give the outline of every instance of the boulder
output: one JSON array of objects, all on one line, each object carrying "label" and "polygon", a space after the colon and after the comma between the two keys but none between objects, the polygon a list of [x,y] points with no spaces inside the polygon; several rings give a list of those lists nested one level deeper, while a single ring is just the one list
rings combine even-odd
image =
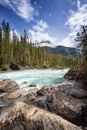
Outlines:
[{"label": "boulder", "polygon": [[36,100],[36,97],[34,93],[33,92],[28,94],[27,95],[27,100],[28,102]]},{"label": "boulder", "polygon": [[26,102],[29,103],[37,99],[37,94],[38,88],[33,88],[31,89],[26,92],[26,96],[27,98]]},{"label": "boulder", "polygon": [[[84,121],[87,116],[87,113],[85,112],[87,104],[86,99],[83,99],[85,100],[75,98],[70,95],[69,95],[62,91],[58,90],[57,90],[53,93],[48,94],[47,98],[47,102],[46,102],[50,110],[55,113],[61,116],[69,121],[78,125],[84,125],[82,124],[86,121]],[[83,107],[84,109],[84,117],[83,114]]]},{"label": "boulder", "polygon": [[40,89],[37,93],[37,94],[44,96],[42,95],[46,96],[46,101],[45,103],[49,110],[52,112],[56,113],[57,115],[61,115],[61,116],[69,121],[78,125],[82,125],[85,124],[87,126],[86,122],[87,118],[87,114],[86,110],[87,106],[87,91],[82,89],[78,84],[74,82],[70,82],[70,83],[63,84],[62,82],[62,84],[55,87],[50,87],[48,88],[44,87]]},{"label": "boulder", "polygon": [[36,87],[36,84],[30,84],[29,87]]},{"label": "boulder", "polygon": [[7,71],[10,70],[8,66],[4,66],[0,69],[3,71]]},{"label": "boulder", "polygon": [[26,84],[28,82],[24,81],[23,84]]},{"label": "boulder", "polygon": [[38,99],[32,102],[32,104],[33,104],[38,107],[43,109],[48,110],[48,108],[44,99],[42,98],[38,98]]},{"label": "boulder", "polygon": [[16,63],[12,62],[10,65],[10,69],[15,70],[20,70],[25,68],[20,65]]},{"label": "boulder", "polygon": [[6,105],[2,103],[0,103],[0,108],[7,106]]},{"label": "boulder", "polygon": [[28,105],[22,102],[17,102],[13,105],[15,106],[11,106],[3,110],[2,109],[0,120],[0,130],[82,130],[81,128],[65,120],[59,116],[56,115],[52,113],[49,113],[49,112],[42,109],[36,107],[32,105]]},{"label": "boulder", "polygon": [[49,88],[45,86],[43,87],[37,91],[37,95],[39,96],[43,96],[46,95],[49,89]]},{"label": "boulder", "polygon": [[83,79],[83,75],[82,70],[81,68],[75,67],[76,68],[72,68],[64,75],[64,79],[65,78],[69,80],[81,81]]},{"label": "boulder", "polygon": [[14,90],[19,89],[19,88],[18,84],[14,81],[9,79],[5,79],[1,81],[0,82],[0,92],[10,92]]},{"label": "boulder", "polygon": [[68,83],[58,85],[57,88],[57,89],[62,91],[66,93],[67,93],[67,94],[79,99],[86,99],[87,97],[87,87],[86,89],[82,83],[74,82],[66,82]]},{"label": "boulder", "polygon": [[8,101],[2,98],[0,100],[0,112],[2,108],[3,110],[4,106],[5,108],[12,103],[12,101]]},{"label": "boulder", "polygon": [[13,100],[14,100],[20,97],[21,95],[21,93],[19,92],[11,92],[13,93],[9,93],[8,95],[3,96],[4,99]]}]

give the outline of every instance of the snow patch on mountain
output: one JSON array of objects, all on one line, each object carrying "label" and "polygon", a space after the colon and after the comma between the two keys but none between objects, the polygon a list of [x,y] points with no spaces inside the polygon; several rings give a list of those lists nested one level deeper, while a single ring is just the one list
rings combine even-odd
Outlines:
[{"label": "snow patch on mountain", "polygon": [[48,40],[46,41],[41,41],[41,42],[36,44],[37,46],[44,47],[49,46],[47,47],[52,47],[53,48],[57,46]]}]

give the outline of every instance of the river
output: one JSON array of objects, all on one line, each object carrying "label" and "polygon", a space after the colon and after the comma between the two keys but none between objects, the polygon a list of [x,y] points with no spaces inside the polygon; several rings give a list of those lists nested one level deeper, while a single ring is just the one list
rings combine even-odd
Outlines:
[{"label": "river", "polygon": [[43,86],[48,86],[56,84],[64,81],[65,79],[63,77],[68,70],[69,69],[65,69],[55,70],[56,69],[52,70],[39,70],[35,69],[33,70],[29,70],[17,71],[5,72],[1,72],[0,75],[0,80],[7,79],[11,79],[15,81],[19,84],[20,88],[27,87],[29,87],[29,85],[33,84],[37,84],[35,85],[39,88]]}]

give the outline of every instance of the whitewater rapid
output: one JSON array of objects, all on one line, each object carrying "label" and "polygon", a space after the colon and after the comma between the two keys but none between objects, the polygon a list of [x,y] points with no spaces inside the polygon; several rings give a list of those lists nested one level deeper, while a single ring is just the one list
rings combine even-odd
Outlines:
[{"label": "whitewater rapid", "polygon": [[5,72],[1,72],[0,75],[0,81],[4,79],[11,79],[15,81],[19,84],[20,88],[27,87],[29,87],[29,85],[34,84],[36,84],[37,87],[48,86],[62,82],[65,80],[63,77],[66,72],[67,74],[68,69],[52,70],[39,70],[35,69],[37,70],[27,70],[19,71]]}]

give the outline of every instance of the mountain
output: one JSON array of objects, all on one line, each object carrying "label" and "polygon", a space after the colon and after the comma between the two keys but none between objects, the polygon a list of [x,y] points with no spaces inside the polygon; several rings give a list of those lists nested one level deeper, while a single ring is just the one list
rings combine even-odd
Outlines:
[{"label": "mountain", "polygon": [[55,47],[55,45],[51,42],[48,40],[44,40],[39,43],[37,45],[41,47],[46,47],[44,46],[51,47]]},{"label": "mountain", "polygon": [[56,54],[58,54],[66,56],[80,57],[81,57],[81,51],[79,49],[70,47],[60,46],[62,45],[57,46],[48,40],[44,40],[42,41],[36,45],[42,47],[43,47],[48,51],[51,53]]},{"label": "mountain", "polygon": [[59,46],[54,47],[44,46],[45,49],[51,53],[56,54],[58,54],[66,56],[80,57],[81,57],[81,51],[80,53],[79,49],[73,48],[71,47]]}]

